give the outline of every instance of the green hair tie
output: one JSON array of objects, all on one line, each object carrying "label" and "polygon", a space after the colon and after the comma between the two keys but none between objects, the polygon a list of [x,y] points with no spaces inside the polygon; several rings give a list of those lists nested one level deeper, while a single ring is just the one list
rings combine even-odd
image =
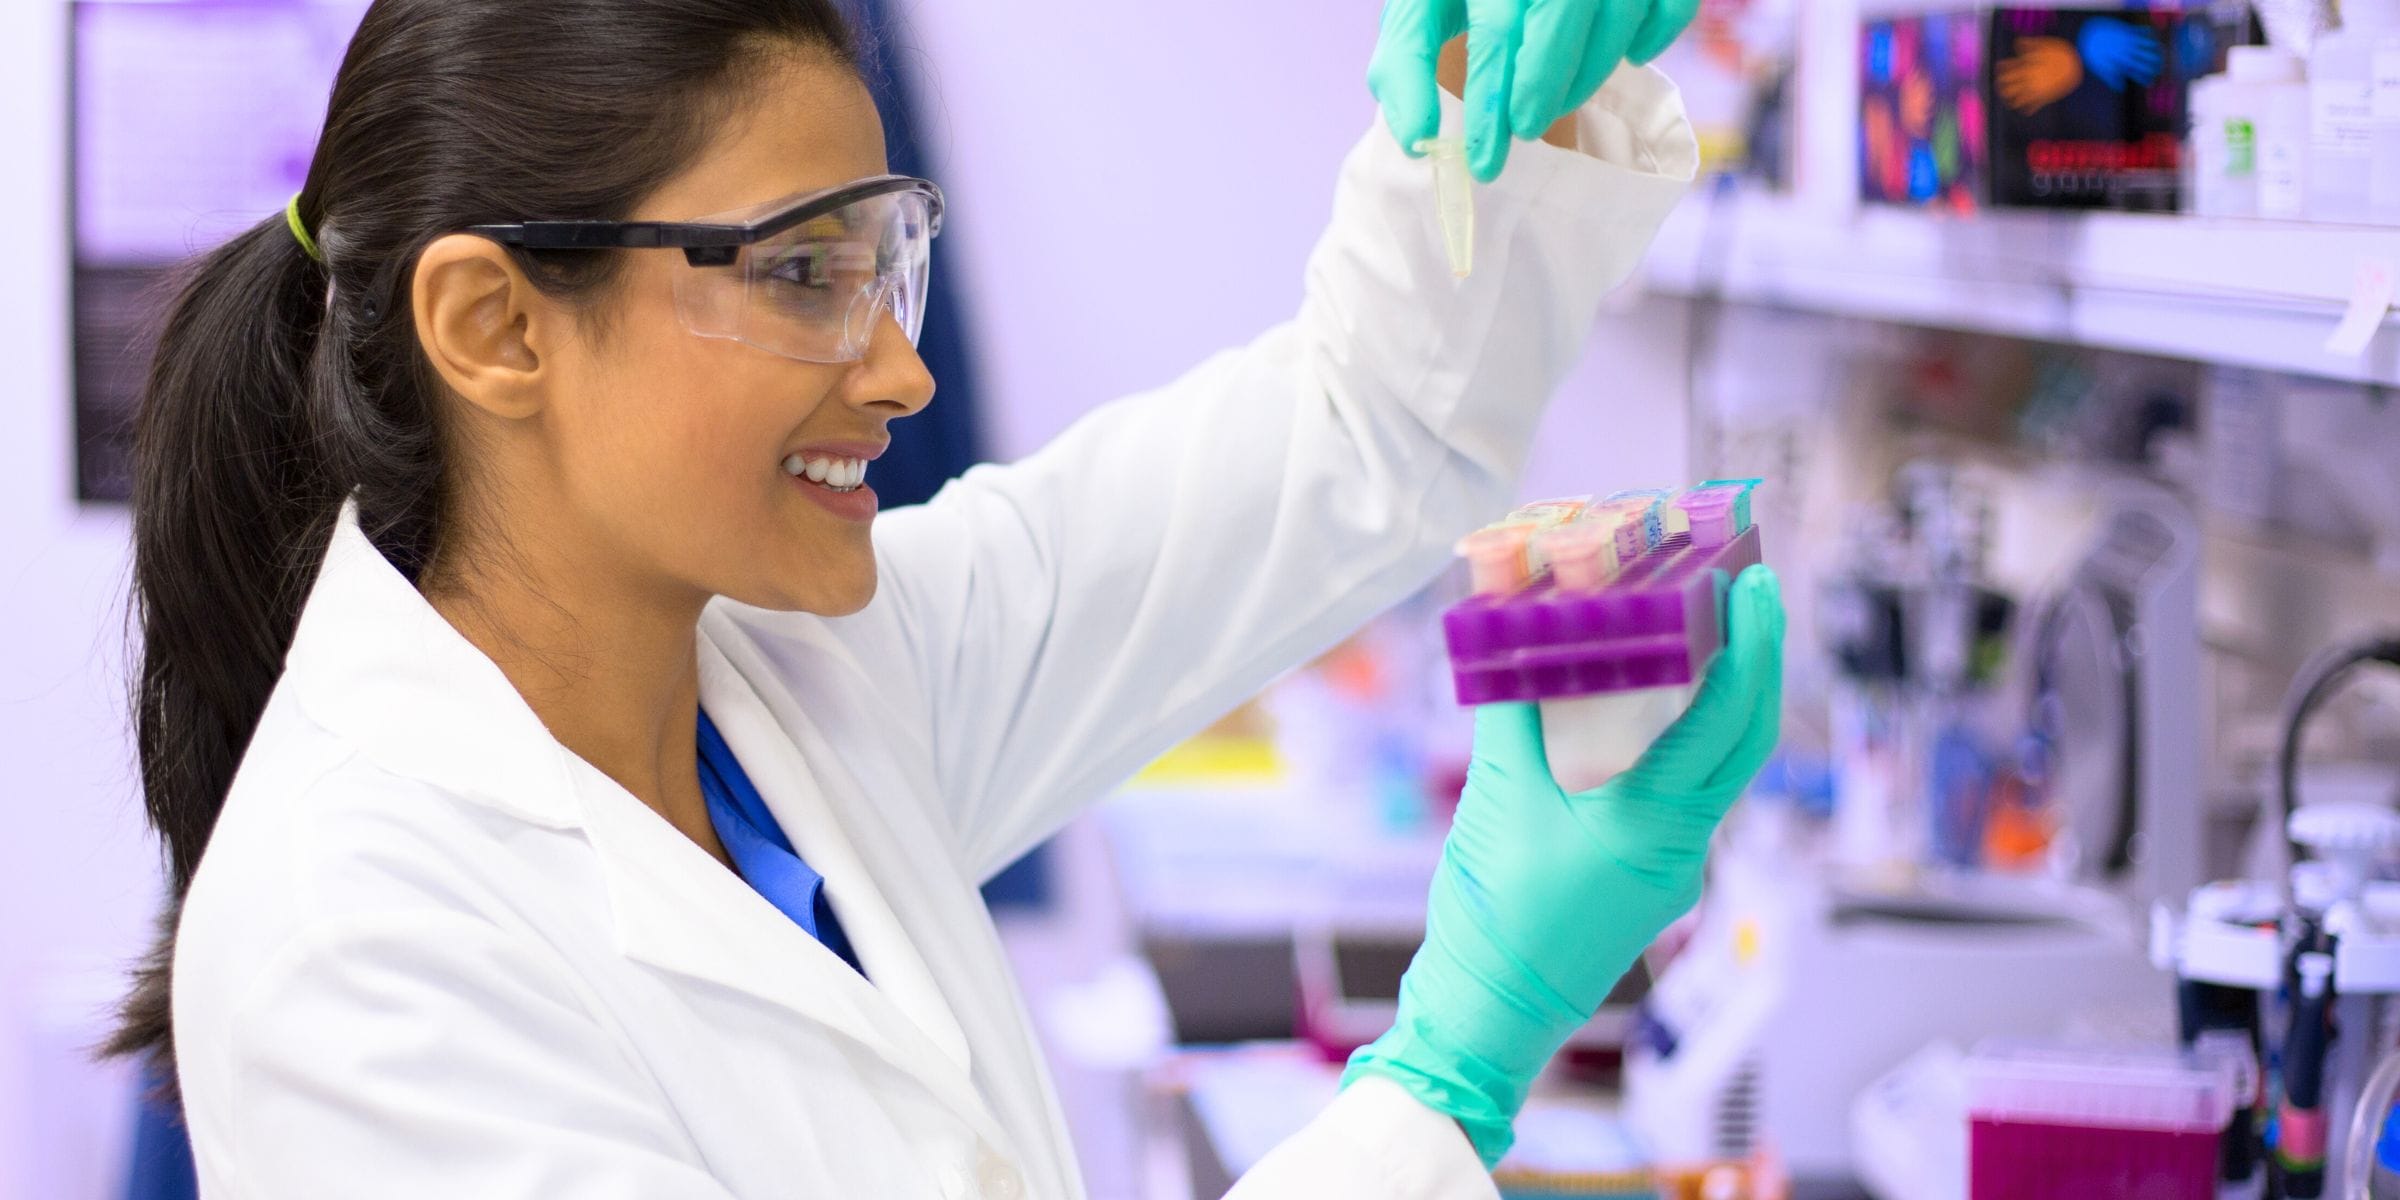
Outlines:
[{"label": "green hair tie", "polygon": [[286,206],[285,213],[291,234],[307,256],[320,264],[324,264],[324,257],[317,243],[308,230],[299,212],[300,194],[296,192]]}]

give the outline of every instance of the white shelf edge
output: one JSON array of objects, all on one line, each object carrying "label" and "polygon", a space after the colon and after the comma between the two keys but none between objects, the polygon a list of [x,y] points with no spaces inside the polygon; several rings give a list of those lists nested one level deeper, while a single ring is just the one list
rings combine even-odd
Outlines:
[{"label": "white shelf edge", "polygon": [[2364,355],[2348,359],[2322,347],[2342,315],[2361,261],[2378,260],[2400,267],[2400,229],[2215,221],[2173,216],[2011,212],[1958,216],[1872,206],[1844,214],[1810,213],[1789,200],[1741,195],[1714,201],[1696,193],[1663,227],[1643,273],[1648,288],[1671,295],[1713,294],[1736,302],[2169,356],[2400,387],[2400,329],[2388,316]]}]

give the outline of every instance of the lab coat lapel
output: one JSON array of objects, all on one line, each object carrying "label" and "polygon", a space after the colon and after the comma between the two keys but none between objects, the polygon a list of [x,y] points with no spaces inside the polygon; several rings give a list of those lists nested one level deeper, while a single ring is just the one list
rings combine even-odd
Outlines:
[{"label": "lab coat lapel", "polygon": [[[581,780],[588,833],[600,859],[622,953],[658,969],[741,991],[830,1028],[865,1046],[921,1083],[988,1139],[998,1127],[960,1064],[884,994],[646,806],[594,770]],[[711,708],[749,774],[760,776],[761,767]]]},{"label": "lab coat lapel", "polygon": [[[752,771],[763,793],[797,844],[802,831],[830,822],[872,877],[874,896],[896,922],[893,929],[911,964],[925,972],[926,1000],[911,1010],[933,1012],[974,1049],[974,1076],[1014,1137],[995,1141],[1027,1173],[1033,1195],[1066,1198],[1083,1194],[1062,1114],[1047,1086],[1031,1025],[1009,980],[1010,969],[971,880],[964,880],[947,834],[913,804],[892,802],[929,785],[884,774],[864,782],[853,766],[876,758],[843,753],[842,745],[869,738],[895,739],[901,732],[851,706],[835,707],[822,722],[794,697],[811,685],[794,673],[824,670],[829,691],[861,669],[840,642],[812,629],[785,629],[793,657],[771,661],[726,613],[713,609],[701,621],[704,642],[714,644],[746,685],[740,691],[779,727],[776,753],[795,754],[820,794],[805,810],[786,810]],[[840,880],[827,871],[828,888],[854,941],[866,953]],[[914,992],[915,973],[898,989],[871,960],[868,968],[895,998]],[[717,715],[705,653],[701,684],[712,718]],[[814,848],[802,848],[814,865]]]},{"label": "lab coat lapel", "polygon": [[[970,1051],[959,1023],[881,888],[864,866],[849,833],[827,796],[830,789],[819,770],[839,773],[838,761],[825,756],[803,756],[786,726],[806,724],[805,712],[775,713],[728,655],[745,652],[739,644],[724,649],[704,635],[700,643],[701,701],[799,855],[826,880],[826,892],[877,991],[910,1020],[964,1077],[971,1069]],[[855,784],[841,775],[841,791],[856,793]]]}]

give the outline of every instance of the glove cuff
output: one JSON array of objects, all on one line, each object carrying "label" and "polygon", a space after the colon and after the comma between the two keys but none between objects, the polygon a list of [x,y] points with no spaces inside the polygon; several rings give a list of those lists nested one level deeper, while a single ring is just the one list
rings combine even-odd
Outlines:
[{"label": "glove cuff", "polygon": [[1488,1166],[1495,1165],[1513,1141],[1513,1122],[1535,1077],[1586,1018],[1555,996],[1528,997],[1480,987],[1444,988],[1433,985],[1436,978],[1464,981],[1478,976],[1458,963],[1438,976],[1414,969],[1404,979],[1394,1027],[1352,1056],[1343,1086],[1368,1072],[1396,1081],[1430,1109],[1456,1119]]}]

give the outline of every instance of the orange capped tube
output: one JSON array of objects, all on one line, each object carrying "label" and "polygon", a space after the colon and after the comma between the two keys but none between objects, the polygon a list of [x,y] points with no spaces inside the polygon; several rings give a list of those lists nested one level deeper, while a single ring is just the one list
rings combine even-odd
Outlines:
[{"label": "orange capped tube", "polygon": [[1457,551],[1469,564],[1472,590],[1479,595],[1502,595],[1523,589],[1531,580],[1530,549],[1536,526],[1528,522],[1511,522],[1488,527],[1469,535],[1458,544]]},{"label": "orange capped tube", "polygon": [[1541,537],[1541,547],[1557,586],[1563,590],[1578,591],[1598,589],[1614,577],[1621,566],[1617,522],[1603,519],[1587,519],[1570,523],[1544,532]]}]

